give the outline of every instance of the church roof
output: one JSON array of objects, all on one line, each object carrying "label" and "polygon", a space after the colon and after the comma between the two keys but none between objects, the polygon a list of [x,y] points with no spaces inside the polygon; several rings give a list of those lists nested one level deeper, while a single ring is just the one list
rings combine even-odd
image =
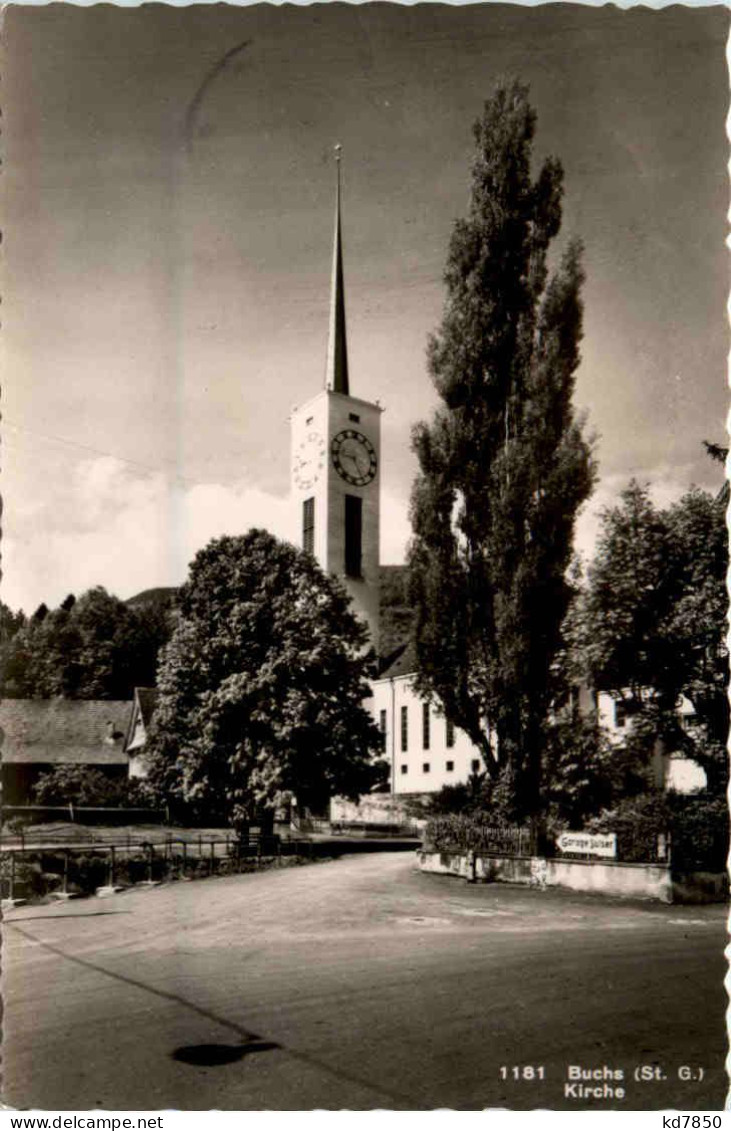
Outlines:
[{"label": "church roof", "polygon": [[335,146],[337,170],[335,224],[332,271],[330,317],[325,387],[329,390],[349,395],[349,385],[344,294],[340,208],[341,181],[340,176],[340,146]]},{"label": "church roof", "polygon": [[102,700],[68,700],[57,698],[48,700],[4,699],[0,705],[0,726],[3,732],[2,761],[7,764],[16,763],[114,765],[127,765],[124,749],[124,737],[131,708],[130,701]]},{"label": "church roof", "polygon": [[414,642],[410,640],[402,643],[388,655],[381,658],[378,678],[391,678],[412,674],[416,669],[416,652]]}]

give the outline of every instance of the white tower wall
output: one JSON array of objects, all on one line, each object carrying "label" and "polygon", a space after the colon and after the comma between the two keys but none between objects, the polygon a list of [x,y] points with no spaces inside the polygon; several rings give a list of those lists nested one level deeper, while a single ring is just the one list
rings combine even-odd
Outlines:
[{"label": "white tower wall", "polygon": [[[341,392],[323,390],[318,396],[294,410],[291,420],[292,452],[292,499],[297,511],[298,545],[303,546],[303,505],[306,499],[314,499],[314,555],[325,571],[338,577],[350,595],[354,612],[367,623],[372,645],[377,649],[379,636],[379,544],[380,454],[380,406]],[[352,432],[366,438],[375,453],[376,463],[375,475],[370,482],[360,485],[346,481],[338,472],[333,451],[333,440],[343,432]],[[346,496],[362,499],[361,556],[361,573],[359,578],[346,573]]]}]

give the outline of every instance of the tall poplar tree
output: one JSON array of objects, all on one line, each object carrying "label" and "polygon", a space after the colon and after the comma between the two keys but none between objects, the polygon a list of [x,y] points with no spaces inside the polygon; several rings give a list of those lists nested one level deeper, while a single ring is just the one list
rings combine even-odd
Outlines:
[{"label": "tall poplar tree", "polygon": [[447,717],[465,731],[482,752],[486,769],[515,817],[533,815],[541,809],[541,765],[551,695],[551,672],[571,591],[567,580],[576,511],[592,490],[593,472],[590,450],[572,406],[582,324],[580,244],[570,242],[552,276],[547,263],[549,247],[560,228],[563,173],[558,160],[547,158],[535,180],[530,169],[535,117],[524,86],[517,82],[499,85],[474,127],[475,148],[469,214],[454,224],[444,278],[447,292],[441,326],[428,345],[428,369],[442,403],[430,423],[416,426],[412,439],[420,467],[412,490],[411,515],[414,534],[409,553],[412,596],[417,608],[416,635],[419,689],[442,705]]}]

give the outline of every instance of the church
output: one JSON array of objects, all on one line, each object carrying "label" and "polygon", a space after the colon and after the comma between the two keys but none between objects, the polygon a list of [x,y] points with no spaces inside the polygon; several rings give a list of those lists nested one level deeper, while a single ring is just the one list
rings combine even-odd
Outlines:
[{"label": "church", "polygon": [[[484,768],[481,755],[466,734],[443,717],[437,706],[422,699],[414,690],[415,653],[407,639],[397,649],[382,647],[380,618],[382,569],[379,554],[382,406],[353,394],[348,367],[341,219],[340,146],[336,150],[336,194],[328,344],[324,387],[308,401],[294,409],[291,416],[291,502],[296,511],[293,525],[301,548],[313,554],[324,571],[338,577],[350,596],[353,610],[367,624],[372,645],[380,659],[379,675],[373,682],[369,706],[382,737],[382,749],[390,768],[391,797],[438,792],[443,786],[462,783]],[[666,755],[658,760],[657,783],[686,793],[705,787],[705,775],[696,764],[678,754]],[[625,723],[618,703],[604,691],[597,695],[582,687],[581,693],[614,743],[622,743]],[[692,724],[692,706],[685,701],[678,710]]]},{"label": "church", "polygon": [[379,547],[381,464],[381,405],[355,395],[351,388],[348,363],[341,222],[340,147],[336,151],[337,176],[328,344],[324,389],[291,412],[291,496],[301,548],[313,554],[325,572],[336,575],[350,595],[353,609],[368,626],[370,638],[382,664],[369,705],[382,736],[383,751],[390,764],[391,791],[394,795],[434,792],[447,785],[465,781],[482,766],[479,752],[465,735],[445,719],[434,706],[418,697],[412,686],[415,654],[406,641],[384,658],[380,634],[381,572]]}]

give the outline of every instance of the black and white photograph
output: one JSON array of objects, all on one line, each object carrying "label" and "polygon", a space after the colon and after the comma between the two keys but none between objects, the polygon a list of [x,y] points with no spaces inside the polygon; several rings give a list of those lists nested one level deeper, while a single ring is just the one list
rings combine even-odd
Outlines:
[{"label": "black and white photograph", "polygon": [[2,587],[0,591],[2,998],[2,1105],[13,1112],[161,1112],[701,1112],[715,1129],[727,1102],[728,728],[727,566],[728,12],[725,6],[332,3],[298,4],[9,4],[3,9],[1,107]]}]

